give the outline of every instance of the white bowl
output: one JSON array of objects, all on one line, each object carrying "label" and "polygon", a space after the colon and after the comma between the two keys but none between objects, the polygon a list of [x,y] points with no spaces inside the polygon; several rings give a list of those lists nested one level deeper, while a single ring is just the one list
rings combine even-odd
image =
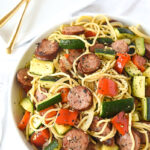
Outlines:
[{"label": "white bowl", "polygon": [[[47,28],[43,33],[38,35],[37,38],[32,41],[29,45],[25,52],[20,57],[20,61],[19,59],[18,64],[13,73],[10,85],[10,90],[9,99],[11,103],[10,107],[12,115],[13,122],[15,126],[14,130],[16,130],[16,133],[18,137],[19,135],[21,139],[22,137],[22,143],[19,145],[22,145],[22,148],[26,147],[28,149],[32,149],[31,145],[28,141],[27,143],[25,136],[22,131],[21,131],[17,128],[17,124],[18,124],[22,117],[22,109],[19,104],[20,99],[19,94],[19,92],[21,88],[16,80],[16,74],[19,69],[24,67],[27,62],[31,59],[33,53],[34,53],[36,45],[36,43],[40,42],[43,38],[45,38],[49,35],[59,27],[59,25],[66,23],[69,23],[79,17],[75,17],[73,18],[68,18],[67,21],[65,20],[62,22],[58,23],[54,23],[53,22],[52,27]],[[114,19],[122,22],[128,25],[136,25],[140,23],[141,25],[142,21],[138,22],[132,19],[122,17],[108,16],[110,17]],[[150,33],[150,31],[147,26],[143,23],[142,26],[144,30],[148,33]],[[87,14],[85,15],[89,15],[94,16],[98,14]],[[107,16],[109,15],[105,15]]]}]

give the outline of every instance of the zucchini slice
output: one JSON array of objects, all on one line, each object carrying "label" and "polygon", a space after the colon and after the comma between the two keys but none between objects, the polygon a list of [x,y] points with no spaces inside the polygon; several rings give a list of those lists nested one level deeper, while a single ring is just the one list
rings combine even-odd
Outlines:
[{"label": "zucchini slice", "polygon": [[50,106],[55,104],[61,102],[62,98],[61,99],[61,94],[59,93],[53,96],[54,97],[49,97],[42,101],[38,103],[37,103],[36,107],[37,111],[39,111],[49,107]]},{"label": "zucchini slice", "polygon": [[59,144],[56,140],[53,140],[48,146],[43,149],[46,150],[60,150],[61,146]]},{"label": "zucchini slice", "polygon": [[51,88],[55,83],[55,82],[59,80],[59,78],[51,76],[47,76],[40,78],[39,82],[41,86],[42,87],[47,88]]},{"label": "zucchini slice", "polygon": [[114,50],[108,49],[95,49],[95,54],[100,57],[103,57],[107,59],[115,59],[116,52]]},{"label": "zucchini slice", "polygon": [[144,120],[150,121],[150,97],[146,97],[141,99],[142,103],[142,116]]},{"label": "zucchini slice", "polygon": [[131,39],[134,38],[135,34],[130,30],[126,28],[122,28],[118,27],[120,28],[114,28],[114,29],[116,33],[117,37],[122,39],[123,38],[127,38]]},{"label": "zucchini slice", "polygon": [[144,98],[145,96],[145,76],[135,76],[133,77],[132,86],[132,92],[133,96],[141,98]]},{"label": "zucchini slice", "polygon": [[100,116],[103,118],[110,118],[114,116],[119,113],[119,112],[124,111],[127,113],[131,112],[134,106],[134,100],[133,98],[129,98],[127,99],[123,99],[114,101],[106,102],[102,102]]},{"label": "zucchini slice", "polygon": [[29,98],[25,98],[21,100],[20,105],[26,110],[32,113],[33,113],[34,107],[33,109],[33,104]]},{"label": "zucchini slice", "polygon": [[129,75],[133,77],[133,76],[137,76],[142,75],[142,72],[137,68],[138,67],[131,62],[133,61],[129,61],[125,66],[125,70]]},{"label": "zucchini slice", "polygon": [[150,67],[149,67],[143,72],[143,76],[148,77],[150,77]]},{"label": "zucchini slice", "polygon": [[[36,116],[33,120],[33,125],[35,129],[36,127],[36,129],[40,127],[42,123],[42,121],[37,117]],[[29,126],[29,136],[31,136],[35,131]]]},{"label": "zucchini slice", "polygon": [[145,51],[144,38],[143,37],[139,37],[135,39],[136,49],[136,53],[141,56],[144,56],[145,55]]},{"label": "zucchini slice", "polygon": [[98,43],[105,44],[109,44],[109,45],[114,41],[110,38],[102,37],[97,39]]},{"label": "zucchini slice", "polygon": [[54,73],[54,67],[53,62],[49,61],[45,61],[34,58],[33,58],[30,63],[30,71],[29,69],[30,73],[38,75],[48,75]]},{"label": "zucchini slice", "polygon": [[101,150],[119,150],[119,147],[117,145],[109,146],[103,144],[101,148]]},{"label": "zucchini slice", "polygon": [[54,126],[55,129],[59,135],[62,135],[69,131],[72,127],[68,125],[59,125],[55,123]]},{"label": "zucchini slice", "polygon": [[60,40],[60,43],[59,44],[61,48],[66,49],[81,49],[85,48],[85,43],[82,41],[78,39],[67,39],[65,40]]}]

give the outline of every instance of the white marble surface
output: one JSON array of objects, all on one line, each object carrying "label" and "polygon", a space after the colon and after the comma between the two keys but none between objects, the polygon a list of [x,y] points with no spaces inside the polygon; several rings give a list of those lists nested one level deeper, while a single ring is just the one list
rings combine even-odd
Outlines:
[{"label": "white marble surface", "polygon": [[[26,150],[26,148],[21,146],[20,141],[21,139],[17,137],[15,133],[11,124],[12,121],[10,117],[10,113],[8,108],[9,102],[7,98],[8,94],[9,86],[9,79],[13,70],[17,63],[19,57],[24,50],[25,52],[25,45],[20,47],[18,46],[20,45],[29,39],[31,39],[37,35],[39,30],[41,31],[44,28],[49,24],[52,24],[52,22],[67,16],[74,15],[72,16],[83,14],[89,12],[98,13],[102,13],[111,15],[124,16],[129,17],[138,21],[139,23],[150,24],[149,13],[150,15],[150,1],[148,0],[96,0],[94,3],[94,0],[90,1],[86,0],[76,0],[76,4],[74,0],[57,0],[53,1],[47,0],[31,0],[31,5],[29,6],[28,11],[25,17],[21,33],[17,41],[17,47],[14,51],[12,55],[6,55],[5,50],[8,41],[18,19],[19,14],[12,18],[12,20],[4,27],[0,31],[0,123],[0,129],[2,125],[3,132],[2,139],[0,145],[0,150],[6,150],[11,149],[20,150]],[[20,0],[1,0],[2,4],[0,7],[0,19],[13,5]],[[87,2],[93,2],[89,7]],[[82,10],[76,11],[82,8]],[[0,131],[0,137],[1,135],[1,129]],[[88,7],[83,8],[85,6]]]}]

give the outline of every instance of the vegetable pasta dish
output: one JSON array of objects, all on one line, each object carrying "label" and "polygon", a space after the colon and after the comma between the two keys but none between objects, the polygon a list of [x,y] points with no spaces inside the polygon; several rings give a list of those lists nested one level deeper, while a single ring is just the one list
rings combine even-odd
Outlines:
[{"label": "vegetable pasta dish", "polygon": [[142,150],[146,150],[150,149],[150,64],[150,37],[142,32],[139,25],[135,26],[129,26],[117,20],[115,20],[103,15],[96,16],[82,16],[69,24],[63,24],[47,37],[38,43],[33,54],[32,58],[29,63],[17,72],[17,80],[25,92],[25,97],[20,100],[20,105],[24,111],[23,117],[18,124],[18,128],[23,131],[27,140],[32,144],[33,149],[54,150]]}]

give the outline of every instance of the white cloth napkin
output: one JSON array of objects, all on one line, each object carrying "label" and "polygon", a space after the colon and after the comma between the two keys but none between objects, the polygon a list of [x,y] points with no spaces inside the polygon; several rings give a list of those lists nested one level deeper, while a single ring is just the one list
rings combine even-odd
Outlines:
[{"label": "white cloth napkin", "polygon": [[[71,15],[75,16],[76,15],[81,15],[85,13],[97,13],[97,14],[101,13],[111,15],[124,16],[129,17],[141,23],[150,24],[149,16],[150,12],[149,5],[150,7],[150,0],[97,0],[94,2],[94,0],[89,2],[88,0],[75,0],[77,1],[71,0],[56,0],[52,1],[48,0],[31,0],[31,4],[28,9],[27,13],[24,20],[22,30],[17,42],[18,44],[23,43],[29,39],[38,35],[38,31],[42,29],[48,25],[46,24],[51,24],[59,19],[63,19],[63,18]],[[2,142],[0,146],[0,150],[6,150],[11,149],[20,150],[28,150],[20,144],[21,139],[17,136],[11,125],[10,111],[8,110],[8,106],[10,103],[7,98],[7,94],[9,81],[9,77],[10,77],[14,67],[15,67],[19,57],[22,52],[25,51],[26,45],[14,50],[16,51],[11,55],[7,55],[5,52],[6,44],[10,38],[10,34],[15,25],[18,21],[19,13],[16,18],[14,16],[12,19],[7,25],[0,30],[0,37],[1,35],[0,42],[0,121],[3,121],[3,136]],[[13,0],[2,0],[2,5],[0,5],[0,19],[15,3],[20,0],[11,1]],[[91,5],[87,6],[91,2],[93,2]],[[2,114],[6,114],[4,118]],[[5,108],[5,112],[3,108],[2,110],[1,107]],[[84,8],[79,11],[76,11],[80,9]],[[82,7],[88,6],[85,8]],[[1,129],[0,132],[1,135]]]}]

